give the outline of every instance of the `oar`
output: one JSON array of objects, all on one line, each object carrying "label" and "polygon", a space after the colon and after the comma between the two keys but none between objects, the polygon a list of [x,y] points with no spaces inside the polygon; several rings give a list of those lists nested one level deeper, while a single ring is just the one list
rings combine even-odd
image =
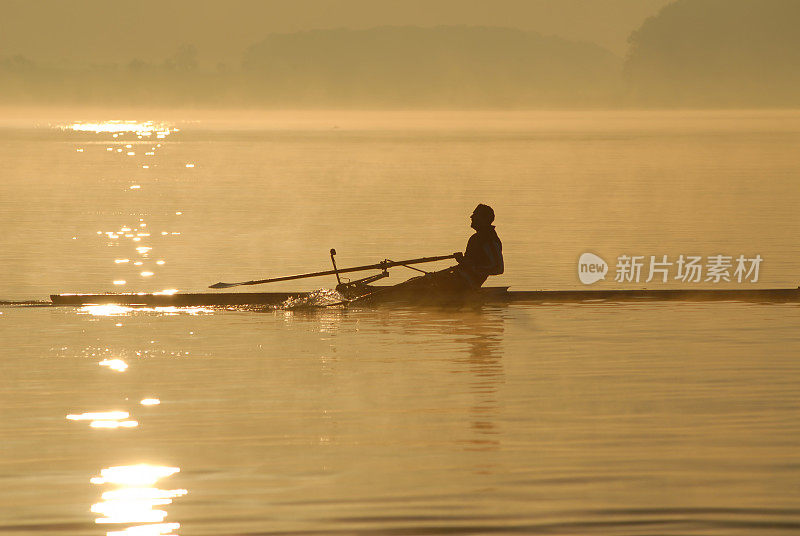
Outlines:
[{"label": "oar", "polygon": [[450,259],[454,259],[458,255],[454,253],[449,255],[419,258],[400,261],[385,261],[374,264],[335,270],[330,270],[275,278],[232,283],[218,282],[208,287],[213,289],[236,287],[234,286],[252,285],[275,282],[322,276],[353,272],[377,269],[384,269],[397,266],[432,262]]}]

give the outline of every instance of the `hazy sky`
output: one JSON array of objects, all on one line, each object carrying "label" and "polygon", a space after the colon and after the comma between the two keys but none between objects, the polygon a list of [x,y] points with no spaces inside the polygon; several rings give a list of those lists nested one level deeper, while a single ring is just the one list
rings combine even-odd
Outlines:
[{"label": "hazy sky", "polygon": [[22,54],[36,59],[84,61],[89,62],[127,61],[133,57],[160,61],[182,43],[196,44],[202,63],[223,61],[237,63],[244,48],[258,41],[267,33],[341,27],[360,28],[383,25],[492,25],[512,27],[598,43],[621,55],[625,54],[627,37],[647,17],[654,14],[671,0],[262,0],[140,0],[124,3],[101,0],[0,0],[0,56]]}]

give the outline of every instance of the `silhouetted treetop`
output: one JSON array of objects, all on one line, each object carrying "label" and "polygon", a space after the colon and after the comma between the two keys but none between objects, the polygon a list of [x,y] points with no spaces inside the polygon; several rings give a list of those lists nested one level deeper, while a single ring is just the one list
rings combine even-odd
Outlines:
[{"label": "silhouetted treetop", "polygon": [[625,69],[632,88],[641,100],[681,104],[800,104],[800,0],[679,0],[662,9],[657,15],[648,19],[629,39],[631,46]]}]

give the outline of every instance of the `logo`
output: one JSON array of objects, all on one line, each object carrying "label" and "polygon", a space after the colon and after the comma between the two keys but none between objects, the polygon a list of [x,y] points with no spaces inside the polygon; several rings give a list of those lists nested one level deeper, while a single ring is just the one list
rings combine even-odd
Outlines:
[{"label": "logo", "polygon": [[583,284],[589,285],[605,278],[609,268],[607,263],[600,257],[591,253],[585,253],[580,256],[578,263],[578,273],[580,280]]},{"label": "logo", "polygon": [[[758,253],[754,256],[717,254],[708,256],[690,255],[681,254],[677,257],[649,255],[649,263],[646,255],[632,255],[624,254],[617,257],[614,282],[621,283],[647,283],[654,282],[667,283],[671,280],[686,283],[710,283],[714,284],[738,282],[755,283],[759,281],[760,266],[764,260]],[[578,263],[578,277],[583,284],[590,285],[604,279],[609,270],[608,264],[600,257],[591,253],[585,253],[580,256]]]}]

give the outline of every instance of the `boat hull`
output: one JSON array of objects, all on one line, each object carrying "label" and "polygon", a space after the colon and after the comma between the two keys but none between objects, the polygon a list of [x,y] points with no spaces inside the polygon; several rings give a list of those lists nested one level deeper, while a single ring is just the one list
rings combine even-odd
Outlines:
[{"label": "boat hull", "polygon": [[94,305],[112,305],[162,307],[222,306],[273,305],[278,305],[290,298],[304,296],[308,293],[296,292],[271,292],[267,293],[183,293],[169,294],[147,293],[114,293],[92,294],[56,294],[50,296],[53,305],[75,306]]},{"label": "boat hull", "polygon": [[[661,301],[737,301],[767,303],[787,303],[800,302],[800,289],[676,289],[654,290],[611,290],[509,291],[507,287],[486,287],[468,296],[468,300],[486,303],[504,303],[521,301],[543,303]],[[53,305],[70,306],[99,305],[113,305],[159,307],[226,306],[257,306],[280,305],[290,298],[301,298],[310,294],[305,292],[266,292],[262,293],[196,293],[156,294],[138,293],[73,294],[55,294],[50,296]],[[396,293],[387,293],[388,302],[398,301]],[[379,303],[379,299],[364,300],[364,304]]]}]

